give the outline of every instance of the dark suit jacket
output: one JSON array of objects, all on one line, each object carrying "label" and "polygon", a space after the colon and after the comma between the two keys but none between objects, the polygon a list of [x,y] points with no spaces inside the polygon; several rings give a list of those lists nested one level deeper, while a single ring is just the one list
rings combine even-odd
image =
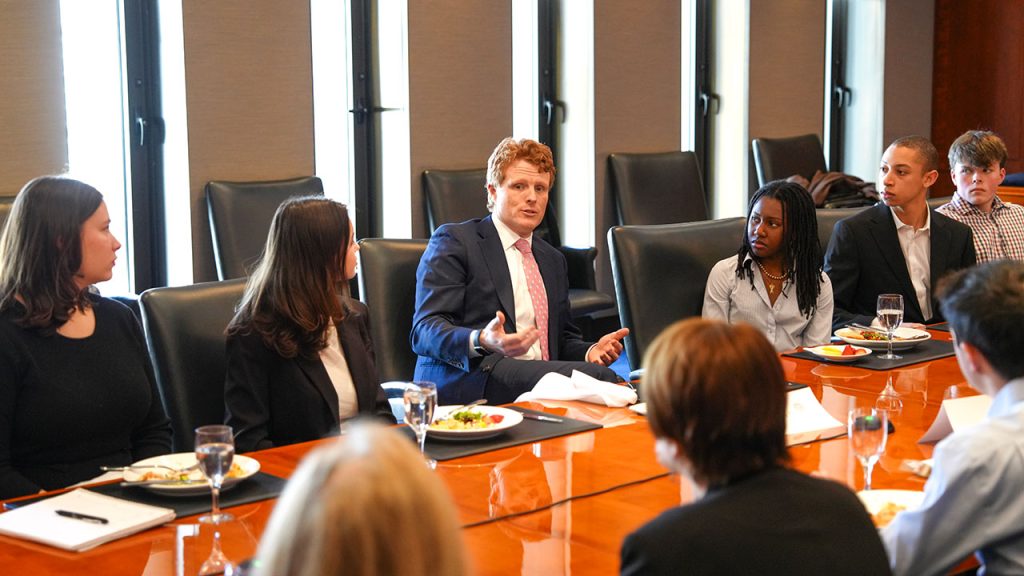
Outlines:
[{"label": "dark suit jacket", "polygon": [[692,504],[668,510],[626,538],[622,546],[620,572],[624,575],[717,575],[746,574],[799,576],[804,575],[890,575],[886,552],[865,508],[849,489],[835,482],[812,477],[789,469],[776,468],[760,472],[708,493],[704,498]]},{"label": "dark suit jacket", "polygon": [[[505,332],[515,332],[515,309],[510,273],[497,230],[489,216],[483,219],[442,226],[435,231],[417,269],[416,307],[410,339],[413,350],[418,356],[414,379],[437,383],[440,404],[465,403],[482,397],[490,368],[500,359],[499,354],[470,358],[470,335],[472,330],[485,328],[499,310],[505,314]],[[583,341],[580,332],[570,321],[566,260],[559,251],[534,234],[533,252],[545,285],[550,310],[548,328],[550,360],[584,360],[591,343]]]},{"label": "dark suit jacket", "polygon": [[[228,413],[227,422],[235,431],[236,451],[244,452],[317,439],[337,432],[339,425],[339,407],[338,396],[323,364],[318,358],[284,358],[264,344],[260,335],[254,332],[229,336],[227,342],[227,371],[225,398]],[[384,392],[379,384],[365,304],[350,300],[351,311],[338,328],[339,340],[355,386],[360,415],[378,416],[394,424],[394,419]]]},{"label": "dark suit jacket", "polygon": [[[890,208],[881,202],[875,206],[836,223],[827,251],[824,267],[832,282],[834,301],[833,328],[839,328],[851,322],[870,324],[875,315],[878,295],[884,293],[898,293],[904,296],[904,322],[930,323],[942,321],[937,301],[933,298],[933,317],[925,319],[917,299],[900,245]],[[931,215],[931,232],[930,274],[932,290],[936,287],[939,279],[949,272],[974,265],[976,261],[971,228],[932,210]]]}]

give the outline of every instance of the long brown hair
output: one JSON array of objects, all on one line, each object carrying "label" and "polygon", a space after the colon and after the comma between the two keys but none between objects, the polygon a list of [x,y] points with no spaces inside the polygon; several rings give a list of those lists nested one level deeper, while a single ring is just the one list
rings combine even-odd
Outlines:
[{"label": "long brown hair", "polygon": [[344,274],[350,238],[350,222],[347,209],[344,204],[319,196],[289,198],[279,206],[273,218],[263,254],[249,279],[237,312],[227,329],[228,335],[256,332],[260,334],[265,344],[283,357],[292,358],[297,356],[312,357],[327,346],[327,330],[331,323],[339,324],[347,313],[348,284]]},{"label": "long brown hair", "polygon": [[731,325],[720,321],[691,318],[674,323],[657,337],[646,353],[643,364],[646,370],[642,383],[648,407],[648,423],[656,437],[669,439],[677,444],[693,479],[704,486],[719,486],[751,473],[786,462],[789,458],[785,442],[786,398],[784,374],[775,349],[758,330],[746,324]]},{"label": "long brown hair", "polygon": [[37,329],[45,333],[53,333],[68,320],[74,310],[83,311],[89,304],[87,293],[76,283],[75,276],[82,264],[81,241],[81,226],[100,207],[103,197],[95,188],[77,180],[59,176],[44,176],[32,180],[23,187],[14,202],[0,241],[0,312],[20,302],[26,312],[14,321],[22,327]]}]

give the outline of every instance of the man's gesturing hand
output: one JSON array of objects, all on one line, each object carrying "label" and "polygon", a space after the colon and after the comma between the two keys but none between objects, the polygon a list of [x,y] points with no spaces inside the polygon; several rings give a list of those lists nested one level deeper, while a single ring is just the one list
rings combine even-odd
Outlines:
[{"label": "man's gesturing hand", "polygon": [[605,366],[612,364],[620,355],[623,349],[622,339],[629,334],[629,328],[622,328],[614,332],[603,336],[588,352],[587,357],[587,361]]},{"label": "man's gesturing hand", "polygon": [[539,338],[539,333],[536,328],[532,326],[520,332],[509,334],[504,330],[504,324],[505,318],[502,312],[498,311],[495,316],[481,332],[479,338],[481,345],[489,351],[499,353],[510,358],[524,355]]}]

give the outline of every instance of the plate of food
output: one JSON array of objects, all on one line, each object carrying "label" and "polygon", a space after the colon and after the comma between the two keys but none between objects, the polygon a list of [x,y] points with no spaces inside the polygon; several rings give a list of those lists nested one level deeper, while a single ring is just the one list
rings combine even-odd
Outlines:
[{"label": "plate of food", "polygon": [[[148,458],[134,463],[124,474],[124,481],[129,482],[140,482],[139,486],[158,494],[170,496],[210,495],[209,483],[196,465],[197,461],[195,454],[191,452],[170,454]],[[260,468],[259,462],[253,458],[235,454],[231,468],[222,485],[222,491],[227,490],[242,481],[256,474]]]},{"label": "plate of food", "polygon": [[825,360],[832,362],[846,363],[858,361],[870,355],[872,351],[870,348],[847,344],[843,345],[827,345],[805,348],[803,349]]},{"label": "plate of food", "polygon": [[[834,335],[848,344],[866,347],[875,350],[885,350],[888,345],[885,333],[846,327],[835,331]],[[894,350],[903,350],[912,348],[925,341],[929,340],[931,336],[929,332],[907,327],[900,327],[895,330],[892,346]]]},{"label": "plate of food", "polygon": [[898,490],[866,490],[856,493],[871,516],[877,528],[882,528],[889,524],[900,511],[917,509],[923,503],[924,491]]},{"label": "plate of food", "polygon": [[439,406],[435,411],[434,419],[427,431],[429,437],[448,440],[473,440],[493,437],[521,423],[524,418],[520,412],[505,408],[485,406],[477,406],[470,408],[466,408],[459,406]]}]

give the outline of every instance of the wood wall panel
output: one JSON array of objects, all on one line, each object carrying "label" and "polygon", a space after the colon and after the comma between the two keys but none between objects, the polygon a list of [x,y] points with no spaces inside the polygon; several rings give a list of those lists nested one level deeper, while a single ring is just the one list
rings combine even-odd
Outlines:
[{"label": "wood wall panel", "polygon": [[796,0],[787,2],[752,2],[750,8],[749,139],[762,137],[777,138],[812,133],[822,137],[823,125],[826,6],[823,0]]},{"label": "wood wall panel", "polygon": [[[1000,0],[936,0],[934,64],[932,139],[944,159],[953,140],[966,130],[977,129],[993,130],[1005,140],[1009,153],[1007,172],[1024,172],[1024,74],[1024,2]],[[942,195],[952,194],[953,189],[950,178],[943,172],[933,192]],[[944,160],[943,170],[949,169]]]},{"label": "wood wall panel", "polygon": [[194,267],[195,281],[216,280],[216,274],[203,187],[210,180],[272,180],[314,174],[312,79],[309,2],[281,2],[273,0],[183,0],[183,12]]},{"label": "wood wall panel", "polygon": [[28,180],[40,175],[64,172],[67,162],[66,126],[59,5],[59,0],[1,0],[0,5],[0,114],[0,196],[14,196]]},{"label": "wood wall panel", "polygon": [[[409,61],[411,208],[413,237],[429,238],[421,182],[422,172],[427,169],[463,169],[484,167],[491,152],[500,140],[512,134],[512,56],[511,3],[507,1],[436,0],[431,2],[409,2]],[[486,197],[481,188],[480,203],[482,214],[486,214]]]},{"label": "wood wall panel", "polygon": [[607,242],[607,230],[615,224],[616,214],[607,179],[607,157],[612,152],[662,152],[680,149],[680,129],[681,116],[680,2],[671,0],[606,0],[594,4],[594,59],[595,185],[595,210],[596,218],[594,244],[598,248],[597,273],[598,288],[610,294],[614,293]]}]

